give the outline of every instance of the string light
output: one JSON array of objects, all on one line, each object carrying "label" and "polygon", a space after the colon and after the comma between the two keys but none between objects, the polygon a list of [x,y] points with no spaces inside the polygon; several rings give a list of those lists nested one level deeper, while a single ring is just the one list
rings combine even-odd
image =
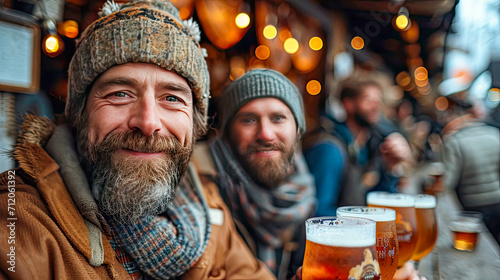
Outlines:
[{"label": "string light", "polygon": [[244,13],[240,13],[236,16],[235,21],[236,25],[241,29],[248,27],[250,23],[250,18],[248,14]]},{"label": "string light", "polygon": [[397,29],[401,30],[405,30],[409,28],[411,22],[409,18],[409,12],[407,8],[403,7],[401,7],[395,20],[394,23]]},{"label": "string light", "polygon": [[64,46],[60,38],[56,35],[53,35],[49,34],[44,38],[43,43],[43,50],[45,54],[51,57],[55,57],[62,53]]}]

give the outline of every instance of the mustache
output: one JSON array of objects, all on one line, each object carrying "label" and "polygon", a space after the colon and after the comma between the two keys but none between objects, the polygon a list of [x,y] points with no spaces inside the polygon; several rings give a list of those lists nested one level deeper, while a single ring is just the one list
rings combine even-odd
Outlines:
[{"label": "mustache", "polygon": [[172,136],[162,135],[155,133],[149,136],[146,136],[139,131],[125,131],[123,132],[110,132],[97,146],[98,148],[96,152],[105,153],[109,153],[121,149],[129,150],[146,153],[157,153],[161,152],[167,154],[176,155],[190,152],[191,151],[189,147],[183,147],[179,140]]},{"label": "mustache", "polygon": [[247,155],[249,153],[257,152],[265,150],[277,150],[283,152],[285,152],[285,147],[284,143],[278,142],[280,143],[276,143],[262,142],[257,141],[256,143],[249,144],[247,147],[246,151]]}]

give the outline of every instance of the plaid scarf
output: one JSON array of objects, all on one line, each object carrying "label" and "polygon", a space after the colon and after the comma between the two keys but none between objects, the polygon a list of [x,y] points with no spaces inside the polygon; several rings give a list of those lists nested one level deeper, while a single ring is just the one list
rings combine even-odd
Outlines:
[{"label": "plaid scarf", "polygon": [[295,173],[289,176],[276,188],[272,190],[257,185],[240,166],[231,149],[226,141],[218,138],[211,145],[211,150],[220,178],[221,193],[226,199],[234,219],[248,226],[247,230],[254,233],[254,237],[258,247],[257,256],[277,275],[276,258],[276,249],[282,248],[284,243],[291,240],[284,239],[314,213],[316,204],[314,181],[307,168],[301,154],[295,153]]},{"label": "plaid scarf", "polygon": [[191,185],[184,176],[177,189],[175,198],[171,205],[166,212],[159,216],[142,218],[137,224],[131,226],[117,223],[109,217],[106,218],[111,234],[108,238],[119,260],[133,279],[147,278],[158,279],[172,279],[183,274],[199,260],[207,245],[210,236],[211,226],[208,217],[208,208],[201,192]]}]

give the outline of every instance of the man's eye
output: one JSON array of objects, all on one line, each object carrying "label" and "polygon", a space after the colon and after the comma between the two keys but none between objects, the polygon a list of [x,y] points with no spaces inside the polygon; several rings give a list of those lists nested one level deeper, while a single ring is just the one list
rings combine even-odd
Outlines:
[{"label": "man's eye", "polygon": [[242,122],[246,124],[254,123],[255,121],[254,119],[250,118],[246,118],[242,119]]},{"label": "man's eye", "polygon": [[275,116],[274,119],[276,121],[282,121],[286,119],[286,117],[284,116],[279,115],[281,116]]},{"label": "man's eye", "polygon": [[123,97],[121,98],[125,97],[128,97],[129,95],[123,92],[115,92],[117,93],[113,93],[112,96],[117,97]]},{"label": "man's eye", "polygon": [[180,99],[174,96],[167,96],[165,99],[166,101],[171,102],[177,102],[181,101]]}]

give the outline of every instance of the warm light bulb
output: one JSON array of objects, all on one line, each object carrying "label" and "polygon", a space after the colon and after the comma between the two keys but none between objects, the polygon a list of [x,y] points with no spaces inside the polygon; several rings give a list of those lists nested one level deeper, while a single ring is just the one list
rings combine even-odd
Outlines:
[{"label": "warm light bulb", "polygon": [[44,39],[43,43],[43,47],[42,47],[45,54],[51,57],[54,57],[60,54],[61,54],[64,49],[64,45],[60,38],[56,35],[47,35]]},{"label": "warm light bulb", "polygon": [[320,50],[323,46],[323,42],[321,38],[319,37],[312,37],[309,41],[309,45],[311,49],[316,51]]},{"label": "warm light bulb", "polygon": [[395,23],[398,29],[403,30],[404,30],[408,27],[409,21],[409,20],[407,16],[403,14],[399,15],[398,15],[395,21]]},{"label": "warm light bulb", "polygon": [[59,44],[57,38],[53,37],[55,36],[51,36],[46,40],[45,45],[47,51],[52,53],[57,52],[57,51],[59,48]]},{"label": "warm light bulb", "polygon": [[277,35],[277,29],[272,25],[268,25],[264,27],[263,32],[264,37],[268,39],[274,39]]},{"label": "warm light bulb", "polygon": [[69,38],[75,38],[77,37],[79,33],[79,29],[78,24],[76,21],[72,20],[68,20],[64,22],[63,22],[61,26],[62,27],[62,31],[61,33],[59,26],[58,28],[58,32],[63,35]]},{"label": "warm light bulb", "polygon": [[250,23],[250,18],[248,14],[244,13],[241,13],[237,15],[235,19],[235,22],[238,27],[242,29],[247,27]]},{"label": "warm light bulb", "polygon": [[351,40],[351,46],[356,50],[361,50],[364,46],[364,41],[361,37],[357,36]]},{"label": "warm light bulb", "polygon": [[307,92],[311,95],[316,95],[320,93],[321,91],[321,85],[319,81],[316,80],[312,80],[307,83],[306,88]]},{"label": "warm light bulb", "polygon": [[297,52],[299,48],[299,44],[297,40],[293,38],[289,38],[285,40],[284,44],[284,48],[287,53],[292,54],[296,53]]}]

